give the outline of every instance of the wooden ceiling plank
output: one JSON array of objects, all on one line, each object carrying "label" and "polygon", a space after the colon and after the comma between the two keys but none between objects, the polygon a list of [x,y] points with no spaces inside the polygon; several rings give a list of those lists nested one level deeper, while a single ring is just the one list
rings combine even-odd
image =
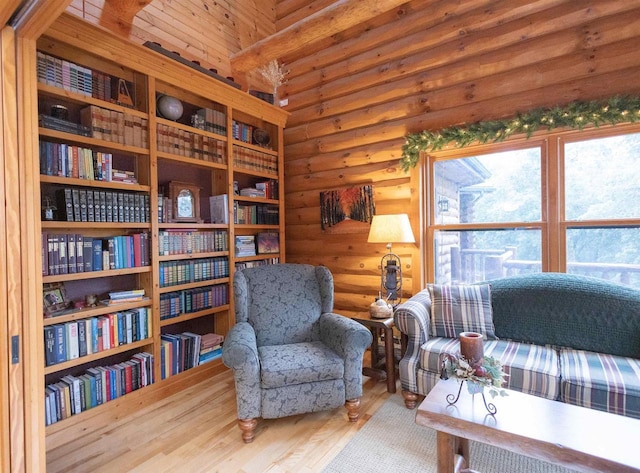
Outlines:
[{"label": "wooden ceiling plank", "polygon": [[234,71],[247,72],[270,61],[281,57],[291,51],[299,49],[310,43],[327,37],[368,20],[378,15],[403,4],[407,0],[339,0],[332,5],[316,13],[293,25],[278,32],[231,56],[231,66]]}]

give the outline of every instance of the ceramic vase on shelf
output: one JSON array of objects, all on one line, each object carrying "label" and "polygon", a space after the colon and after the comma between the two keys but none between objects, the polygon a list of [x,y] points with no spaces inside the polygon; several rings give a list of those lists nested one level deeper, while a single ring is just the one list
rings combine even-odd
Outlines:
[{"label": "ceramic vase on shelf", "polygon": [[484,357],[483,338],[482,334],[475,332],[461,332],[459,336],[460,346],[460,352],[463,358],[464,358],[471,364],[477,363]]}]

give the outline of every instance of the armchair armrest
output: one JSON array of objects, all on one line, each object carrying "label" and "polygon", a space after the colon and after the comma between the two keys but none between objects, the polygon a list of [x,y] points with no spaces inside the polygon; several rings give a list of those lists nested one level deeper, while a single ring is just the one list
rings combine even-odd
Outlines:
[{"label": "armchair armrest", "polygon": [[428,290],[424,289],[406,301],[398,306],[394,313],[394,322],[396,326],[401,332],[407,336],[407,348],[404,356],[399,363],[400,378],[403,389],[413,392],[418,392],[416,374],[416,370],[419,365],[419,353],[420,347],[429,339],[431,301]]},{"label": "armchair armrest", "polygon": [[261,416],[261,391],[258,352],[255,332],[249,322],[239,322],[231,328],[226,337],[223,345],[222,362],[234,371],[238,419],[252,419]]},{"label": "armchair armrest", "polygon": [[373,339],[369,330],[359,323],[347,317],[333,313],[323,313],[319,320],[320,335],[321,341],[345,359],[345,376],[344,374],[346,396],[347,400],[359,398],[362,396],[362,365],[364,352],[371,344]]}]

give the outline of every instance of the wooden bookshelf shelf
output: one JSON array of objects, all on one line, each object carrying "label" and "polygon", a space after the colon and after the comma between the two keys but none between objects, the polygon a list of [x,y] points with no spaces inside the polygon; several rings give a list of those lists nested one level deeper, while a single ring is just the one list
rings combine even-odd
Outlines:
[{"label": "wooden bookshelf shelf", "polygon": [[136,274],[143,273],[148,273],[153,269],[149,266],[144,266],[140,267],[98,271],[93,271],[77,273],[43,276],[43,283],[50,283],[70,281],[92,279]]},{"label": "wooden bookshelf shelf", "polygon": [[202,281],[184,284],[169,286],[161,287],[157,290],[160,294],[196,288],[220,284],[229,283],[230,279],[226,276],[225,278],[213,279]]},{"label": "wooden bookshelf shelf", "polygon": [[126,344],[113,348],[70,360],[50,366],[44,368],[44,374],[49,375],[53,373],[61,372],[73,367],[75,367],[115,355],[122,353],[139,349],[139,348],[152,345],[154,339],[150,338]]},{"label": "wooden bookshelf shelf", "polygon": [[161,255],[158,257],[159,261],[189,260],[194,259],[212,257],[229,256],[229,251],[219,251],[217,252],[209,252],[195,253],[185,254],[165,255]]},{"label": "wooden bookshelf shelf", "polygon": [[[58,184],[68,186],[77,186],[97,188],[113,189],[136,192],[150,192],[151,186],[146,185],[122,183],[114,181],[103,181],[55,176],[41,175],[39,180],[43,183]],[[46,224],[50,222],[42,222]]]},{"label": "wooden bookshelf shelf", "polygon": [[52,325],[77,320],[113,313],[115,311],[123,311],[137,308],[150,306],[151,300],[147,298],[136,302],[123,303],[116,305],[111,305],[99,304],[95,307],[76,309],[70,309],[70,311],[61,315],[49,317],[44,319],[44,326]]},{"label": "wooden bookshelf shelf", "polygon": [[172,317],[160,320],[160,326],[163,327],[206,316],[218,313],[221,313],[229,310],[229,304],[224,305],[210,308],[202,310],[195,312],[182,314],[176,317]]}]

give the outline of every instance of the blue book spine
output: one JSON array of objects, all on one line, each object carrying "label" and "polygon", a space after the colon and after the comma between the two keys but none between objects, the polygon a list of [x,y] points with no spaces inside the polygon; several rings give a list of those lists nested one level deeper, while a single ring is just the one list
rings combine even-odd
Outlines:
[{"label": "blue book spine", "polygon": [[55,329],[55,335],[56,363],[60,363],[66,361],[67,357],[66,356],[67,349],[65,324],[58,324],[54,325]]},{"label": "blue book spine", "polygon": [[102,239],[93,239],[92,244],[92,265],[93,271],[102,271]]}]

